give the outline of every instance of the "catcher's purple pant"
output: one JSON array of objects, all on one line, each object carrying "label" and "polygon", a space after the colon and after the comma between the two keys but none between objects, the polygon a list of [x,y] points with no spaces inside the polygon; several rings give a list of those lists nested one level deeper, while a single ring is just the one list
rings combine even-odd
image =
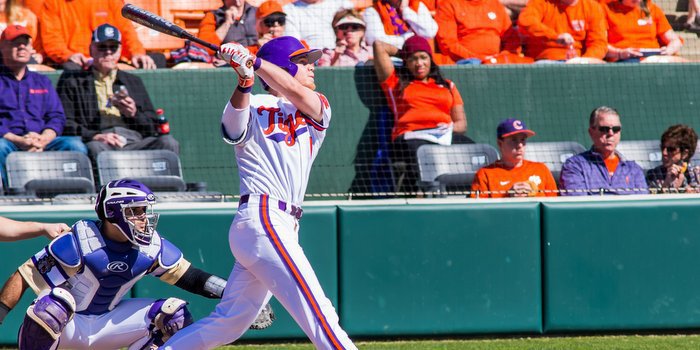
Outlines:
[{"label": "catcher's purple pant", "polygon": [[273,294],[287,310],[318,349],[357,349],[338,323],[338,317],[330,301],[325,295],[310,264],[298,242],[298,220],[281,209],[277,201],[266,196],[250,196],[249,202],[240,206],[229,232],[230,247],[236,259],[221,301],[210,315],[178,332],[161,349],[209,349],[235,341],[246,331]]}]

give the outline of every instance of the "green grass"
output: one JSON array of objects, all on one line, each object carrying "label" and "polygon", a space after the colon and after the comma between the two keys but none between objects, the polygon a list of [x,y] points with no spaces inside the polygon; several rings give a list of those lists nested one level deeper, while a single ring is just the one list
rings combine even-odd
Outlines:
[{"label": "green grass", "polygon": [[[643,336],[594,336],[572,337],[549,337],[527,338],[458,340],[422,341],[400,341],[360,342],[356,344],[360,350],[479,350],[582,350],[600,349],[631,350],[669,350],[700,349],[700,335],[666,335],[662,336],[647,335]],[[314,350],[313,346],[309,344],[268,344],[264,345],[249,345],[227,346],[218,349],[222,350]]]},{"label": "green grass", "polygon": [[[359,342],[355,343],[360,350],[515,350],[652,350],[669,350],[700,349],[700,335],[645,335],[643,336],[597,336],[563,337],[514,338],[502,339],[447,340],[395,341]],[[310,343],[291,344],[277,343],[275,344],[245,345],[225,346],[216,349],[220,350],[315,350]],[[0,348],[2,350],[11,348]]]}]

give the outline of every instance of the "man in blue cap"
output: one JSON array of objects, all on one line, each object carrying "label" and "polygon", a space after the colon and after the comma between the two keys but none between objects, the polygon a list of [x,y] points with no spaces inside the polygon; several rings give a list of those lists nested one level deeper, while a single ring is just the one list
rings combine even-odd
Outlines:
[{"label": "man in blue cap", "polygon": [[79,136],[86,144],[90,155],[94,160],[100,152],[107,150],[135,150],[164,149],[179,153],[179,142],[171,135],[158,135],[156,113],[144,84],[139,77],[118,69],[118,64],[122,50],[122,35],[117,28],[109,24],[102,24],[93,32],[90,53],[93,60],[90,68],[82,71],[64,71],[57,85],[58,92],[66,112],[67,119],[65,134]]}]

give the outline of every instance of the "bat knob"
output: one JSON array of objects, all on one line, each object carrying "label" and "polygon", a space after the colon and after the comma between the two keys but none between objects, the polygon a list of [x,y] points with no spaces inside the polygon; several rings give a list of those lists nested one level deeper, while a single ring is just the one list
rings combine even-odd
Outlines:
[{"label": "bat knob", "polygon": [[246,67],[249,68],[253,67],[253,65],[254,63],[252,59],[251,60],[247,60],[246,63]]}]

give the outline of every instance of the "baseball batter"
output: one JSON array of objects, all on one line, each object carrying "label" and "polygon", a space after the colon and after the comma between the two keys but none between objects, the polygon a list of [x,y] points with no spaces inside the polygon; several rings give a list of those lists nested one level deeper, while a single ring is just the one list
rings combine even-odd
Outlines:
[{"label": "baseball batter", "polygon": [[[239,44],[231,43],[222,45],[220,56],[230,62],[239,77],[239,84],[223,111],[222,127],[225,140],[234,145],[240,174],[241,198],[238,211],[229,231],[230,247],[236,259],[221,301],[212,314],[179,332],[165,344],[164,349],[208,349],[237,340],[254,320],[257,314],[274,294],[318,349],[357,349],[338,323],[338,317],[329,299],[325,295],[311,266],[298,242],[298,221],[302,214],[301,204],[305,193],[312,164],[324,139],[331,116],[331,107],[323,95],[314,91],[314,63],[321,55],[321,51],[310,49],[293,37],[286,36],[273,39],[261,47],[256,58]],[[255,73],[263,80],[263,84],[270,94],[250,96]]]},{"label": "baseball batter", "polygon": [[[7,281],[0,292],[0,304],[7,311],[16,305],[27,287],[33,289],[39,296],[29,308],[19,332],[19,349],[55,349],[145,349],[161,345],[165,339],[193,321],[184,300],[173,298],[155,300],[142,298],[122,299],[137,281],[149,274],[185,290],[211,298],[220,298],[226,281],[191,266],[177,247],[159,235],[155,229],[159,215],[152,211],[156,196],[144,185],[134,180],[115,180],[104,186],[98,195],[95,209],[100,220],[81,220],[74,224],[70,232],[58,237],[23,264]],[[0,312],[0,324],[7,313]]]}]

